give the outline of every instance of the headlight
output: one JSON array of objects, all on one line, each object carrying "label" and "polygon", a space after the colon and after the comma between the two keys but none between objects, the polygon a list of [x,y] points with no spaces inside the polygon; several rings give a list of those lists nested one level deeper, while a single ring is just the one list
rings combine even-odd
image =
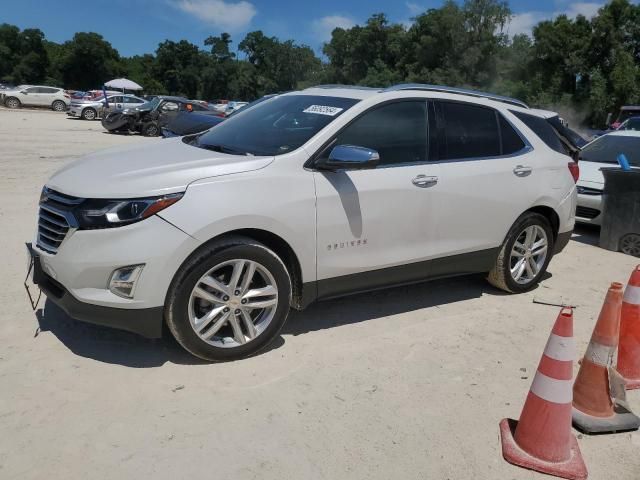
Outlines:
[{"label": "headlight", "polygon": [[178,193],[159,197],[114,200],[106,199],[87,199],[73,211],[80,229],[94,229],[119,227],[140,221],[157,213],[180,200],[185,193]]}]

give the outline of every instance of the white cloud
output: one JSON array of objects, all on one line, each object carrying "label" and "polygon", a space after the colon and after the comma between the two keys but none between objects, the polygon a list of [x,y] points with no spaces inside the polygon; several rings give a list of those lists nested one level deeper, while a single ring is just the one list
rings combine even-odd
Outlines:
[{"label": "white cloud", "polygon": [[588,18],[592,18],[596,15],[598,11],[604,4],[600,3],[592,2],[577,2],[569,5],[568,9],[564,12],[568,17],[573,18],[580,14]]},{"label": "white cloud", "polygon": [[566,15],[570,18],[574,18],[579,15],[583,15],[588,18],[592,18],[604,4],[593,2],[577,2],[566,5],[568,6],[562,11],[549,12],[533,11],[516,14],[512,16],[511,20],[507,26],[507,31],[510,36],[523,33],[530,35],[534,26],[538,23],[544,20],[548,20],[562,14]]},{"label": "white cloud", "polygon": [[322,41],[330,41],[332,31],[336,28],[340,28],[347,29],[352,27],[357,23],[349,17],[338,15],[330,15],[317,19],[312,22],[312,29],[318,39]]},{"label": "white cloud", "polygon": [[173,5],[183,11],[194,16],[207,23],[216,27],[229,31],[236,31],[248,26],[257,12],[255,6],[251,3],[244,0],[237,2],[227,2],[223,0],[174,0]]},{"label": "white cloud", "polygon": [[415,16],[414,17],[423,13],[426,11],[426,7],[422,5],[416,3],[410,2],[406,2],[405,4],[411,16]]}]

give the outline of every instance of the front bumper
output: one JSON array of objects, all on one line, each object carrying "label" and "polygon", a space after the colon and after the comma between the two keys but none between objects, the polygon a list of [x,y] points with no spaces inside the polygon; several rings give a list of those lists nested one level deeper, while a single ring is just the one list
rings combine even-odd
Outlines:
[{"label": "front bumper", "polygon": [[[73,318],[91,323],[105,325],[138,333],[150,337],[160,336],[162,326],[162,313],[167,291],[175,273],[186,258],[200,243],[156,215],[140,222],[123,227],[97,230],[77,230],[68,234],[54,255],[37,247],[35,240],[33,250],[43,274],[39,286],[51,301],[57,304]],[[113,271],[121,267],[136,264],[145,264],[136,285],[134,297],[130,299],[116,295],[109,290],[109,280]]]},{"label": "front bumper", "polygon": [[602,195],[592,195],[578,194],[576,214],[576,221],[584,224],[601,225],[602,219]]},{"label": "front bumper", "polygon": [[[37,282],[38,286],[46,296],[48,300],[55,304],[74,320],[110,327],[135,333],[148,338],[158,338],[162,337],[163,321],[163,307],[159,307],[140,309],[131,309],[100,306],[80,301],[71,295],[68,290],[42,271]],[[36,257],[34,261],[39,263],[40,259]]]}]

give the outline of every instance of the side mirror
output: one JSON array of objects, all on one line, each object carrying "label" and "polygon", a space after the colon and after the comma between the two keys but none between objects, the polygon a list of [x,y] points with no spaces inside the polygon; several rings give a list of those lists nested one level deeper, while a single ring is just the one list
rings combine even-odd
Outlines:
[{"label": "side mirror", "polygon": [[19,92],[24,95],[28,95],[28,92],[25,90]]},{"label": "side mirror", "polygon": [[333,148],[328,159],[323,159],[316,164],[316,167],[321,170],[326,170],[333,171],[345,169],[346,170],[352,170],[373,169],[379,164],[380,158],[379,153],[372,149],[365,147],[350,145],[338,145]]}]

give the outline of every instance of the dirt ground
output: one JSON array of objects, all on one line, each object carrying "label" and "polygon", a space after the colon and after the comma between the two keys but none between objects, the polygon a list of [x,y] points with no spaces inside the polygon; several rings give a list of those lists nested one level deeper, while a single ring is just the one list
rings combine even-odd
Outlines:
[{"label": "dirt ground", "polygon": [[[33,238],[39,192],[51,172],[83,154],[106,146],[163,140],[105,134],[99,123],[68,119],[65,115],[46,111],[0,111],[0,267],[3,272],[0,298],[0,479],[21,479],[207,478],[236,479],[532,479],[545,477],[507,464],[502,458],[497,426],[502,417],[518,417],[558,309],[533,303],[533,299],[576,304],[575,327],[579,353],[583,354],[610,281],[626,281],[638,259],[596,248],[597,231],[580,229],[564,252],[552,261],[548,276],[537,290],[523,295],[502,295],[479,277],[460,278],[394,289],[316,304],[304,312],[292,314],[280,338],[271,349],[251,359],[225,364],[204,364],[184,353],[171,339],[151,341],[126,333],[75,322],[51,305],[32,314],[22,286],[26,271],[25,242]],[[578,440],[592,479],[638,479],[640,475],[640,433],[582,437]],[[640,391],[630,393],[631,406],[640,414]]]}]

